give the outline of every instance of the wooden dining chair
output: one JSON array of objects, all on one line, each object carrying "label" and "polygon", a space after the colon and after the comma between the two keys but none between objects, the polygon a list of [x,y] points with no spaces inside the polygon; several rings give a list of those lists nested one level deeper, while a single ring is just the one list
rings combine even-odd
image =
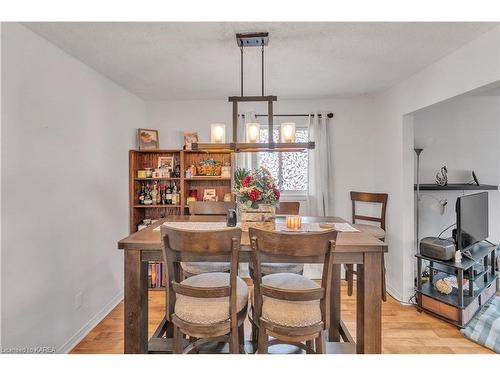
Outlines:
[{"label": "wooden dining chair", "polygon": [[[250,228],[249,232],[252,250],[252,261],[254,269],[254,286],[252,306],[249,316],[252,323],[252,337],[258,337],[258,353],[262,354],[267,352],[269,346],[282,343],[288,343],[303,349],[308,353],[325,353],[325,331],[329,330],[330,318],[330,293],[332,280],[333,262],[332,253],[335,249],[337,232],[332,230],[321,232],[307,232],[297,233],[268,231]],[[283,256],[296,257],[297,262],[304,262],[306,257],[319,257],[323,259],[323,272],[320,286],[308,278],[300,275],[289,273],[281,273],[262,276],[261,267],[263,261],[267,260],[278,259]],[[269,336],[275,338],[269,342]]]},{"label": "wooden dining chair", "polygon": [[[366,232],[383,241],[385,240],[386,231],[386,211],[388,198],[388,194],[384,193],[372,193],[351,191],[350,193],[352,204],[352,219],[353,227],[363,232]],[[380,216],[376,217],[356,214],[356,202],[373,203],[381,205]],[[347,285],[348,283],[348,295],[351,296],[353,292],[353,284],[354,274],[356,274],[355,266],[351,264],[346,264],[345,266]],[[382,258],[382,298],[384,302],[387,299],[386,294],[385,265],[384,258]],[[365,224],[356,224],[357,220],[379,223],[379,228],[375,225]]]},{"label": "wooden dining chair", "polygon": [[[231,264],[223,262],[182,262],[181,265],[183,277],[189,277],[203,273],[218,272],[229,272]],[[235,209],[235,202],[207,202],[197,201],[189,203],[189,213],[192,215],[226,215],[229,209]]]},{"label": "wooden dining chair", "polygon": [[[162,226],[161,231],[163,246],[163,253],[167,266],[168,285],[166,289],[167,305],[166,319],[173,324],[174,348],[174,353],[187,353],[198,350],[199,346],[209,341],[222,342],[229,342],[230,353],[237,353],[244,352],[243,346],[244,340],[244,322],[246,315],[248,300],[248,288],[246,283],[237,276],[241,236],[241,228],[232,228],[206,231],[190,230],[184,230]],[[215,258],[230,261],[230,273],[206,273],[190,277],[182,281],[175,280],[175,272],[174,263],[194,255],[200,256],[208,260]],[[190,343],[185,347],[184,334],[190,337]]]},{"label": "wooden dining chair", "polygon": [[279,206],[276,209],[276,215],[297,215],[299,214],[300,206],[300,202],[279,202]]},{"label": "wooden dining chair", "polygon": [[[303,274],[304,264],[296,263],[263,263],[261,266],[261,271],[263,275],[268,275],[276,273],[293,273],[301,275]],[[278,207],[276,209],[276,215],[298,215],[300,208],[300,202],[280,202]],[[250,272],[252,272],[252,266],[250,263]]]}]

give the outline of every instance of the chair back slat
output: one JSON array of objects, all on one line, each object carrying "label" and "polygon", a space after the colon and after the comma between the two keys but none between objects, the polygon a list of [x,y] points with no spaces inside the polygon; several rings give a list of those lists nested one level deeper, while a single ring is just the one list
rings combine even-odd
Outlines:
[{"label": "chair back slat", "polygon": [[189,202],[188,207],[189,205],[189,211],[190,215],[226,215],[229,209],[235,209],[236,206],[234,202],[207,202],[198,201],[194,202]]},{"label": "chair back slat", "polygon": [[279,206],[276,209],[276,214],[279,215],[298,215],[300,210],[300,202],[279,202]]},{"label": "chair back slat", "polygon": [[[386,211],[388,198],[388,194],[384,193],[379,193],[359,192],[351,191],[350,193],[352,204],[352,215],[354,225],[356,220],[360,220],[376,222],[380,223],[381,228],[385,231],[386,223]],[[356,202],[373,203],[381,203],[381,213],[380,217],[375,217],[363,215],[356,215]]]},{"label": "chair back slat", "polygon": [[269,255],[298,257],[323,256],[329,249],[329,241],[336,238],[336,232],[331,230],[320,232],[280,232],[270,231],[254,228],[249,228],[249,235],[250,239],[257,238],[259,251]]},{"label": "chair back slat", "polygon": [[265,285],[261,285],[260,288],[261,294],[272,298],[290,301],[310,301],[323,299],[325,295],[325,288],[319,288],[300,290],[294,290],[278,288],[273,287]]},{"label": "chair back slat", "polygon": [[230,296],[230,286],[216,287],[199,287],[181,284],[176,282],[172,282],[172,286],[175,293],[191,297],[200,298],[211,298],[226,297]]},{"label": "chair back slat", "polygon": [[225,228],[214,230],[186,230],[163,226],[161,228],[162,237],[167,236],[169,248],[175,251],[183,252],[202,253],[230,253],[232,240],[234,238],[241,239],[241,228]]}]

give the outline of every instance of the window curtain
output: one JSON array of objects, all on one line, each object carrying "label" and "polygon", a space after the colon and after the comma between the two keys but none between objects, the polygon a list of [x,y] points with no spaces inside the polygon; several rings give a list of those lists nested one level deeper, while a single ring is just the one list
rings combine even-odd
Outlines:
[{"label": "window curtain", "polygon": [[[238,142],[246,142],[246,123],[253,122],[257,122],[256,119],[255,112],[245,112],[243,116],[239,116],[238,121],[238,129],[237,138]],[[243,168],[250,169],[252,168],[251,161],[251,153],[245,152],[241,152],[237,154],[236,160],[237,168]]]},{"label": "window curtain", "polygon": [[309,140],[315,141],[315,149],[309,150],[308,167],[309,175],[308,182],[308,202],[309,214],[312,216],[327,216],[332,214],[331,199],[332,196],[331,191],[331,171],[332,163],[331,159],[332,153],[330,147],[330,140],[328,128],[328,118],[326,112],[321,112],[321,117],[316,113],[309,116]]}]

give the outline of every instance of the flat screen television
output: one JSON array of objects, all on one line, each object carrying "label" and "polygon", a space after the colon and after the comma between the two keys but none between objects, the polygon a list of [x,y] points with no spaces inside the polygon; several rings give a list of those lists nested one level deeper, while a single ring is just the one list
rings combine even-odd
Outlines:
[{"label": "flat screen television", "polygon": [[478,242],[485,240],[488,236],[488,192],[482,192],[457,198],[456,206],[457,226],[456,239],[457,249],[462,250]]}]

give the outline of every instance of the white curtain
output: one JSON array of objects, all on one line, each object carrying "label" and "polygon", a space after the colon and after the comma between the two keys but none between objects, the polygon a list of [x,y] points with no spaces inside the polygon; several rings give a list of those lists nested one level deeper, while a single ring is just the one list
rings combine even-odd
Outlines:
[{"label": "white curtain", "polygon": [[313,216],[325,216],[332,215],[331,199],[332,195],[331,190],[332,164],[331,159],[332,153],[330,147],[327,112],[321,112],[321,117],[316,113],[309,117],[309,139],[315,142],[315,149],[309,150],[309,173],[308,200],[309,214]]}]

